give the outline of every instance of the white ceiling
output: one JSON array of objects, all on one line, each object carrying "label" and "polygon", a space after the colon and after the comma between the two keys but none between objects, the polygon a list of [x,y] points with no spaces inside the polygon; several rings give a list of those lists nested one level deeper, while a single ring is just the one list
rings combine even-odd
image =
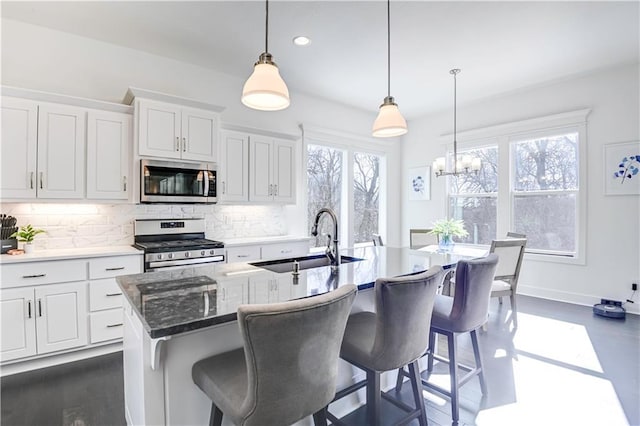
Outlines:
[{"label": "white ceiling", "polygon": [[[452,78],[448,71],[455,67],[463,69],[458,78],[458,103],[464,103],[605,68],[639,62],[639,1],[617,2],[555,2],[405,1],[393,0],[391,4],[391,92],[406,117],[410,118],[452,106]],[[253,64],[264,49],[264,2],[247,1],[143,2],[1,2],[2,17],[48,27],[188,62],[245,78],[251,73]],[[269,48],[291,92],[302,92],[374,112],[386,95],[386,1],[275,1],[271,0],[270,5]],[[297,35],[308,35],[313,43],[304,48],[294,46],[291,39]]]}]

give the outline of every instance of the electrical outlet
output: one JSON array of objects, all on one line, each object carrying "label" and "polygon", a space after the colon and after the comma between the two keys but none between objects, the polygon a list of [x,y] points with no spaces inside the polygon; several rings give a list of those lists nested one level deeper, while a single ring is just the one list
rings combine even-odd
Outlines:
[{"label": "electrical outlet", "polygon": [[601,304],[606,305],[622,306],[622,302],[620,301],[605,299],[601,299]]},{"label": "electrical outlet", "polygon": [[638,284],[637,283],[633,283],[631,284],[631,288],[633,291],[637,291],[638,287]]}]

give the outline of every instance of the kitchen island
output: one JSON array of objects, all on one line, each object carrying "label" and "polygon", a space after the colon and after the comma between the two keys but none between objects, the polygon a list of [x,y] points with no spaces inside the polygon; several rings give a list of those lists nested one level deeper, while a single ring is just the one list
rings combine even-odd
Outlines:
[{"label": "kitchen island", "polygon": [[[190,425],[207,424],[211,402],[191,381],[191,367],[197,360],[243,346],[236,320],[236,309],[242,303],[273,303],[325,293],[347,283],[357,284],[359,292],[352,311],[373,310],[373,286],[376,278],[396,276],[423,271],[434,265],[442,265],[447,269],[466,256],[433,253],[401,248],[375,247],[363,247],[340,251],[342,255],[347,255],[364,260],[342,264],[335,271],[330,267],[319,267],[300,271],[297,275],[290,272],[277,273],[246,263],[222,264],[140,274],[117,277],[125,296],[124,309],[124,372],[126,421],[130,425]],[[341,361],[338,388],[344,387],[360,379],[363,374],[357,369]],[[331,407],[339,415],[344,415],[365,401],[355,393],[351,399],[345,398]],[[299,424],[311,424],[304,420]]]}]

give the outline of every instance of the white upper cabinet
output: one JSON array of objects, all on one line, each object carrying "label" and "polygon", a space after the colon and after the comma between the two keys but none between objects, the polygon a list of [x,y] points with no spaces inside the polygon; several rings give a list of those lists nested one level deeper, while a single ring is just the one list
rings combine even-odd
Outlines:
[{"label": "white upper cabinet", "polygon": [[137,107],[139,155],[144,156],[149,156],[212,162],[216,162],[218,132],[219,126],[217,113],[168,103],[143,99],[136,102]]},{"label": "white upper cabinet", "polygon": [[250,177],[249,194],[250,201],[268,202],[273,201],[284,203],[295,203],[295,143],[291,141],[251,135],[250,140],[250,162],[249,173]]},{"label": "white upper cabinet", "polygon": [[56,104],[40,103],[24,99],[2,97],[2,198],[34,198],[75,199],[84,197],[85,133],[86,111],[82,108]]},{"label": "white upper cabinet", "polygon": [[218,182],[218,198],[220,202],[241,201],[248,201],[249,157],[249,135],[231,131],[223,131],[221,134],[221,140],[220,159],[218,171],[219,175]]},{"label": "white upper cabinet", "polygon": [[36,198],[37,130],[37,102],[15,98],[2,97],[2,120],[0,152],[1,160],[0,181],[2,198]]},{"label": "white upper cabinet", "polygon": [[98,111],[89,111],[87,122],[87,199],[102,199],[125,200],[129,199],[131,161],[130,151],[132,118],[130,114]]}]

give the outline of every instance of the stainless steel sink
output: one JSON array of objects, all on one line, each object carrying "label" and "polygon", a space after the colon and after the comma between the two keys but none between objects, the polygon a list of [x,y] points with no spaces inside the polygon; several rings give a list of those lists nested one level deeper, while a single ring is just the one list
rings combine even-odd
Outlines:
[{"label": "stainless steel sink", "polygon": [[[281,273],[292,272],[294,269],[294,261],[297,261],[299,265],[299,270],[309,269],[318,267],[331,266],[330,262],[326,255],[322,254],[299,257],[249,263],[252,265],[263,268],[275,272]],[[341,256],[341,263],[347,263],[361,261],[365,259],[348,256]]]}]

